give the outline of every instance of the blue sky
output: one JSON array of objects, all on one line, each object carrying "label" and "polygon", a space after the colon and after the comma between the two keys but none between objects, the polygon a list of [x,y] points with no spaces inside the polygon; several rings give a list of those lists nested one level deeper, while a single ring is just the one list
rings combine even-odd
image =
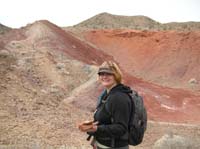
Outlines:
[{"label": "blue sky", "polygon": [[0,5],[1,3],[0,15],[1,13],[0,23],[10,27],[17,28],[21,27],[38,20],[48,20],[53,23],[59,26],[71,26],[79,23],[93,16],[103,12],[107,12],[112,14],[121,15],[133,16],[138,15],[142,15],[147,16],[161,23],[173,22],[177,22],[196,21],[200,22],[200,0],[1,0]]}]

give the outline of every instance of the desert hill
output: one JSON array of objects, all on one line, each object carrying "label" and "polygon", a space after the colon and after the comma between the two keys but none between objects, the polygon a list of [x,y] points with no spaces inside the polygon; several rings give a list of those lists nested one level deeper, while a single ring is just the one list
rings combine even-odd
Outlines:
[{"label": "desert hill", "polygon": [[94,45],[106,53],[113,56],[121,65],[128,73],[140,78],[165,86],[176,88],[188,89],[193,90],[200,91],[199,76],[200,71],[199,67],[200,63],[199,59],[200,55],[200,32],[198,31],[189,32],[167,31],[147,31],[125,30],[121,30],[98,30],[86,31],[81,35],[84,35],[85,40]]},{"label": "desert hill", "polygon": [[0,23],[0,34],[3,34],[11,29],[11,28],[8,27],[3,25],[3,24]]},{"label": "desert hill", "polygon": [[148,17],[144,16],[127,16],[115,15],[107,13],[101,13],[84,21],[78,24],[73,26],[73,27],[77,28],[92,29],[127,29],[146,30],[177,30],[184,31],[182,30],[189,31],[196,30],[200,30],[200,22],[182,22],[178,23],[178,22],[165,23],[163,24],[156,21]]},{"label": "desert hill", "polygon": [[200,22],[196,22],[191,21],[187,22],[178,22],[180,23],[176,22],[166,23],[162,25],[162,29],[165,30],[170,30],[185,31],[199,31],[200,29]]},{"label": "desert hill", "polygon": [[[35,22],[34,25],[28,26],[28,31],[25,33],[27,34],[30,41],[35,48],[37,48],[37,46],[44,46],[54,48],[58,50],[66,52],[69,56],[73,57],[75,56],[77,60],[86,61],[90,64],[98,64],[102,62],[103,57],[107,58],[105,57],[107,56],[103,54],[86,43],[74,37],[70,34],[66,32],[65,32],[60,28],[53,24],[47,21],[38,21],[40,22]],[[87,58],[85,58],[85,55],[87,55]]]},{"label": "desert hill", "polygon": [[[140,146],[135,148],[147,148],[152,147],[154,142],[164,134],[170,130],[177,134],[199,139],[199,125],[200,121],[199,110],[199,101],[200,97],[198,89],[199,55],[199,32],[176,32],[172,31],[160,32],[128,30],[81,30],[74,28],[71,30],[66,30],[46,20],[40,20],[19,29],[13,29],[0,36],[0,133],[0,148],[81,148],[89,148],[89,144],[86,140],[86,134],[80,133],[77,128],[77,124],[82,121],[87,119],[91,119],[94,109],[97,97],[102,89],[97,80],[97,66],[106,60],[115,60],[122,67],[125,82],[140,93],[143,97],[148,110],[149,126],[144,143]],[[188,80],[192,76],[196,79],[191,82],[194,89],[190,88],[181,83],[175,86],[173,80],[176,81]],[[166,80],[171,81],[170,84],[163,84]],[[162,78],[154,81],[157,77]],[[191,49],[191,54],[187,51]],[[163,59],[169,61],[162,62]],[[176,67],[181,69],[176,71]],[[186,67],[182,62],[186,63]],[[142,69],[138,66],[142,65]]]},{"label": "desert hill", "polygon": [[139,29],[152,29],[159,25],[159,23],[147,17],[143,16],[124,16],[114,15],[107,13],[102,13],[100,14],[99,14],[74,26],[75,27],[91,28],[96,29],[103,29],[122,28]]},{"label": "desert hill", "polygon": [[39,143],[42,148],[47,147],[42,145],[43,143],[55,146],[64,141],[67,144],[76,144],[74,138],[77,134],[76,121],[78,116],[82,114],[82,118],[86,119],[88,115],[86,111],[82,111],[64,101],[71,96],[72,91],[92,77],[96,71],[94,64],[97,65],[101,63],[105,60],[111,57],[101,52],[82,41],[65,32],[59,27],[47,21],[39,21],[22,28],[13,30],[0,37],[1,41],[0,56],[0,129],[0,145],[12,145],[18,142],[17,145],[23,145],[24,141],[26,142],[25,147],[32,147]]}]

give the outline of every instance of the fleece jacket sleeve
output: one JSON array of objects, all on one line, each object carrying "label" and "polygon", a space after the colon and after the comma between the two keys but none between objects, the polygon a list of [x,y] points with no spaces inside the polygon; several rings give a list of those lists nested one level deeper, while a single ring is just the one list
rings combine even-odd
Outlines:
[{"label": "fleece jacket sleeve", "polygon": [[128,125],[130,114],[131,105],[130,104],[130,100],[128,96],[124,93],[116,93],[112,95],[111,95],[108,101],[107,102],[107,108],[111,114],[112,117],[114,121],[112,124],[106,125],[99,125],[96,132],[96,135],[103,137],[111,137],[118,138],[122,136],[126,133],[128,129]]}]

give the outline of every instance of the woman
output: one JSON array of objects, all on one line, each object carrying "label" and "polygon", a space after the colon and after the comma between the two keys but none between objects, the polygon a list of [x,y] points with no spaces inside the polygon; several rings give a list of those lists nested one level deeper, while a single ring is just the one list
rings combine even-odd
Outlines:
[{"label": "woman", "polygon": [[[81,130],[88,133],[88,134],[93,135],[95,139],[95,143],[94,145],[98,149],[110,148],[119,149],[128,149],[128,126],[130,114],[131,106],[131,102],[129,98],[128,93],[132,92],[129,87],[124,86],[121,82],[122,81],[122,77],[121,72],[119,68],[116,63],[110,61],[106,61],[100,66],[98,72],[100,84],[101,83],[105,89],[105,91],[101,94],[99,103],[98,104],[96,111],[94,114],[94,121],[90,126],[85,129],[81,129],[83,127],[79,127]],[[81,126],[86,126],[87,124],[82,123]]]}]

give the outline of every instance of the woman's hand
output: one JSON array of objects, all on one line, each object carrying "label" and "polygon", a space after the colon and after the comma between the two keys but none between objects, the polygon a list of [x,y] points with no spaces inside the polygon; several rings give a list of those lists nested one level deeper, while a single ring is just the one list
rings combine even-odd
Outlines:
[{"label": "woman's hand", "polygon": [[97,122],[93,122],[92,125],[92,127],[91,128],[86,131],[88,132],[96,132],[98,127],[97,124],[98,126],[98,120]]},{"label": "woman's hand", "polygon": [[97,126],[98,122],[88,121],[86,121],[80,124],[79,125],[78,127],[80,131],[85,132],[93,132],[97,131]]}]

